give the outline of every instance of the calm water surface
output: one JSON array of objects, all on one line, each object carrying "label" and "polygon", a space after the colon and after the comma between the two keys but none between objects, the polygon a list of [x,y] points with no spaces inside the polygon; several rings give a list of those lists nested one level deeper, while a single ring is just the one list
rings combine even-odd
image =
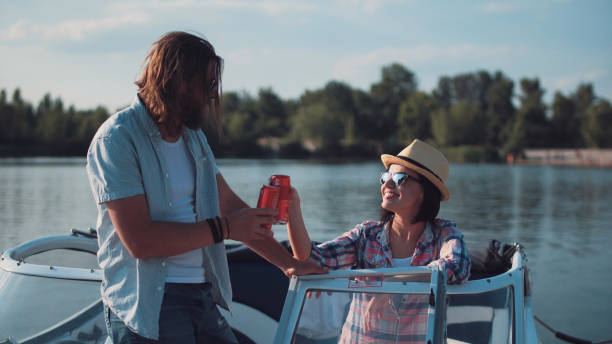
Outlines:
[{"label": "calm water surface", "polygon": [[[440,216],[454,221],[463,232],[469,247],[481,246],[493,238],[506,242],[519,242],[525,246],[534,288],[534,312],[557,330],[597,342],[612,338],[612,272],[610,253],[612,234],[612,170],[526,166],[457,164],[452,166],[449,187],[453,197],[442,205]],[[380,201],[378,177],[383,167],[379,162],[330,164],[284,160],[228,160],[220,159],[220,170],[232,188],[249,204],[255,205],[261,184],[272,174],[286,174],[291,176],[293,185],[299,190],[306,224],[314,241],[331,239],[364,220],[378,218]],[[95,227],[96,211],[84,167],[84,158],[37,158],[33,159],[0,159],[0,251],[26,241],[47,235],[68,233],[69,229]],[[545,343],[561,343],[539,325],[539,337]],[[273,229],[278,240],[287,239],[284,227],[278,226]]]}]

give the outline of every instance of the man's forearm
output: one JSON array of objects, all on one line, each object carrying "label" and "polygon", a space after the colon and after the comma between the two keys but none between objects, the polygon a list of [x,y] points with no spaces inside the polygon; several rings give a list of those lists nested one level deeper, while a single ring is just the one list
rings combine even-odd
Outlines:
[{"label": "man's forearm", "polygon": [[294,266],[294,260],[290,253],[277,241],[272,237],[266,237],[264,238],[250,241],[244,243],[252,250],[272,264],[284,271]]},{"label": "man's forearm", "polygon": [[155,257],[167,257],[176,255],[210,245],[214,243],[212,232],[206,221],[197,223],[152,222],[145,228],[134,232],[139,236],[131,235],[118,231],[119,237],[126,247],[135,258],[145,259]]}]

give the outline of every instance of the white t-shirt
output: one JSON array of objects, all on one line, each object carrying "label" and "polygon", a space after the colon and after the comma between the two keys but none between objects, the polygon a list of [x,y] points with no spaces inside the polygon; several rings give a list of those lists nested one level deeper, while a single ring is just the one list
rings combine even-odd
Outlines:
[{"label": "white t-shirt", "polygon": [[413,257],[409,257],[405,258],[392,258],[392,266],[395,267],[407,267],[411,266],[412,258]]},{"label": "white t-shirt", "polygon": [[[193,160],[190,156],[188,149],[182,137],[175,142],[169,142],[162,140],[161,151],[167,165],[168,175],[170,190],[170,198],[172,205],[170,217],[170,221],[186,223],[196,223],[195,202],[195,168]],[[168,257],[167,262],[167,273],[166,282],[175,283],[201,283],[205,282],[203,262],[203,249],[197,249],[179,255]]]}]

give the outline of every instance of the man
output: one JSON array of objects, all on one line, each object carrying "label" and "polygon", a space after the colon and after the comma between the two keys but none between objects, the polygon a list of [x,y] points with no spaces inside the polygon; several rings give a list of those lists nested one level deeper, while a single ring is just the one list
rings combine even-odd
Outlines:
[{"label": "man", "polygon": [[109,336],[116,343],[150,342],[171,343],[237,343],[228,324],[218,311],[216,304],[228,309],[231,302],[231,289],[223,239],[229,238],[244,242],[289,274],[321,271],[295,261],[262,225],[272,223],[277,213],[273,209],[250,209],[230,188],[220,173],[201,127],[207,123],[220,130],[220,98],[222,59],[216,54],[212,45],[203,38],[183,32],[170,32],[154,43],[137,82],[138,94],[128,108],[113,115],[101,126],[92,141],[87,156],[87,171],[98,210],[98,260],[103,272],[101,290]]}]

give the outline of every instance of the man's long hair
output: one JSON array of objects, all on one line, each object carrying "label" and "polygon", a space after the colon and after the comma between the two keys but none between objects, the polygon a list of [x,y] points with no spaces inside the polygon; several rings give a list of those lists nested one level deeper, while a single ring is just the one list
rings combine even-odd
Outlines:
[{"label": "man's long hair", "polygon": [[[221,112],[220,101],[223,60],[216,54],[213,46],[205,39],[190,33],[182,32],[171,32],[166,34],[153,44],[151,49],[143,63],[142,73],[140,77],[135,83],[139,89],[139,94],[152,118],[172,136],[180,134],[183,125],[193,129],[200,129],[206,122],[220,134],[221,130]],[[206,119],[202,114],[205,109]],[[213,73],[208,73],[210,67]]]}]

